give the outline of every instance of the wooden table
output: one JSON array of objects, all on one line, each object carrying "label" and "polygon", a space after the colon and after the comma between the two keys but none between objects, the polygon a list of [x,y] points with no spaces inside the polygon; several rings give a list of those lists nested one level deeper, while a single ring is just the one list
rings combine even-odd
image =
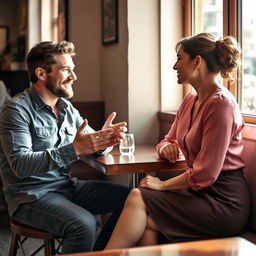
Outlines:
[{"label": "wooden table", "polygon": [[256,245],[242,238],[234,237],[235,238],[218,239],[178,243],[162,245],[153,246],[141,247],[126,249],[107,250],[105,251],[92,252],[73,254],[69,254],[69,256],[73,255],[74,256],[203,256],[256,256]]},{"label": "wooden table", "polygon": [[127,156],[121,155],[117,146],[108,154],[104,156],[96,158],[91,156],[82,155],[79,159],[107,175],[130,174],[130,187],[136,187],[141,177],[147,172],[151,172],[184,170],[187,168],[185,160],[183,156],[175,163],[170,163],[169,161],[163,160],[158,158],[154,145],[142,145],[136,145],[135,151],[133,155]]}]

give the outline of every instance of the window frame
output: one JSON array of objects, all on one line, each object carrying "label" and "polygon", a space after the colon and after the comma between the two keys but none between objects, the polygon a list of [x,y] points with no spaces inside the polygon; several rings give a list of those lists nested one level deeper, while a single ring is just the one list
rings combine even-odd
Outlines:
[{"label": "window frame", "polygon": [[[223,0],[223,36],[230,35],[238,39],[238,20],[239,16],[238,9],[238,4],[241,4],[241,1],[237,0]],[[192,8],[193,0],[183,0],[183,37],[192,36],[192,28],[193,22]],[[224,84],[234,95],[237,99],[238,93],[238,88],[237,81],[231,82],[224,80]],[[244,121],[247,123],[256,124],[256,116],[245,114],[243,114]],[[191,89],[190,85],[185,84],[183,87],[183,97],[185,97]],[[202,8],[202,0],[197,0],[197,4],[196,8]]]}]

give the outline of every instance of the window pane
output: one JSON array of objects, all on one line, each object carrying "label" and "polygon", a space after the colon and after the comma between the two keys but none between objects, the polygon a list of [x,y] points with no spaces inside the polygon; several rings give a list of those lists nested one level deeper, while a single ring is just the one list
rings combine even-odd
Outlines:
[{"label": "window pane", "polygon": [[242,61],[243,65],[242,70],[240,77],[241,77],[239,87],[240,88],[239,99],[241,110],[244,114],[250,114],[256,115],[256,32],[255,34],[256,28],[256,17],[255,13],[256,3],[254,0],[244,0],[240,3],[242,4],[241,22],[237,22],[240,24],[239,30],[240,34],[239,32],[240,43],[242,47],[242,54],[243,58]]},{"label": "window pane", "polygon": [[208,32],[214,34],[218,37],[222,37],[223,33],[223,0],[194,0],[193,3],[193,15],[194,24],[192,30],[194,35],[195,34],[202,32]]}]

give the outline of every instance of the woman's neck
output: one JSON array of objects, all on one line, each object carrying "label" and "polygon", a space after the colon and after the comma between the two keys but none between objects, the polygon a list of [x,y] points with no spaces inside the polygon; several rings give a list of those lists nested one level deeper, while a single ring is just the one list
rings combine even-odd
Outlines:
[{"label": "woman's neck", "polygon": [[217,76],[209,76],[203,79],[199,79],[193,83],[192,84],[193,87],[197,93],[198,97],[198,101],[201,102],[211,93],[219,87],[216,77]]}]

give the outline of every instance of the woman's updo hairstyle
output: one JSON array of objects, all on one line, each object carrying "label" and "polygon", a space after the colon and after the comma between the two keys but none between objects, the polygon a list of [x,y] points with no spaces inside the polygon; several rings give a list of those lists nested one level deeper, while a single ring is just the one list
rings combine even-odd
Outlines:
[{"label": "woman's updo hairstyle", "polygon": [[204,59],[207,65],[209,72],[216,73],[220,73],[223,78],[232,79],[231,73],[234,69],[238,67],[240,63],[240,59],[241,51],[236,40],[231,36],[226,36],[222,39],[217,40],[213,34],[207,33],[201,33],[194,36],[184,38],[179,41],[176,46],[176,52],[180,45],[186,53],[190,55],[191,59],[192,59],[199,55]]}]

